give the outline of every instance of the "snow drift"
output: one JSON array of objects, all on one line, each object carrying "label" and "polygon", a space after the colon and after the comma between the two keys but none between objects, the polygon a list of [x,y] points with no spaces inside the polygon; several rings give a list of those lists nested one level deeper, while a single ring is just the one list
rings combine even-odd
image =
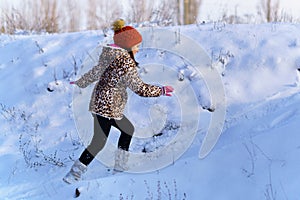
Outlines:
[{"label": "snow drift", "polygon": [[[203,159],[198,159],[199,149],[210,122],[212,113],[203,108],[211,107],[210,97],[204,87],[200,87],[197,91],[201,115],[196,136],[191,146],[178,160],[168,167],[152,172],[141,174],[124,173],[114,176],[109,176],[104,166],[96,161],[90,165],[84,181],[75,186],[66,185],[60,180],[84,148],[75,127],[72,105],[73,88],[68,82],[75,79],[84,60],[95,47],[108,41],[99,31],[93,31],[63,34],[25,35],[0,35],[0,119],[1,134],[0,139],[0,158],[2,162],[0,169],[0,191],[2,199],[72,199],[75,187],[79,185],[83,192],[78,199],[252,199],[299,199],[300,193],[298,189],[300,163],[298,159],[300,152],[300,140],[298,132],[300,116],[299,74],[300,62],[300,25],[290,24],[228,25],[221,23],[213,23],[167,28],[191,38],[202,46],[211,60],[211,67],[217,70],[222,78],[226,99],[226,118],[220,139],[210,154]],[[152,151],[168,142],[176,129],[176,123],[172,123],[158,136],[145,140],[133,142],[132,149],[136,151]],[[146,117],[141,120],[144,106],[150,104],[169,105],[165,100],[161,101],[144,99],[137,99],[133,102],[136,107],[129,114],[137,127],[142,129],[149,122]],[[161,54],[159,50],[150,52],[141,52],[137,59],[141,64],[148,59],[155,60],[165,56],[163,66],[178,66],[179,60]],[[191,75],[192,70],[187,70],[183,73]],[[111,139],[113,141],[118,133],[114,132]],[[140,74],[145,73],[141,67]],[[175,116],[173,122],[177,120]]]}]

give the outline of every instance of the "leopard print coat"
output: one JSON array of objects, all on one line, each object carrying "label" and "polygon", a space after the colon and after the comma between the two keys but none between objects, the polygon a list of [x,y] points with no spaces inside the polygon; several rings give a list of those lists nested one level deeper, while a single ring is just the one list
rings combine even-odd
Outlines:
[{"label": "leopard print coat", "polygon": [[86,87],[92,83],[97,81],[92,94],[89,107],[89,110],[93,113],[109,118],[119,119],[123,118],[123,114],[128,97],[126,89],[129,88],[141,97],[156,97],[161,95],[162,91],[161,87],[147,84],[141,80],[138,74],[135,60],[131,58],[129,54],[126,50],[109,46],[105,46],[102,50],[98,64],[82,76],[79,80],[75,81],[75,84],[82,88]]}]

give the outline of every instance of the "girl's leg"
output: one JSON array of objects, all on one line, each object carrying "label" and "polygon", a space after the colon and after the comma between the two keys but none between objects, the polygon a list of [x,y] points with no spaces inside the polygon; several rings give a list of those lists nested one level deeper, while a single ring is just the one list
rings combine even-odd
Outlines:
[{"label": "girl's leg", "polygon": [[118,143],[118,148],[120,148],[126,151],[128,151],[130,144],[134,131],[134,127],[132,123],[124,116],[121,120],[114,120],[114,122],[115,123],[111,124],[121,131],[121,134]]},{"label": "girl's leg", "polygon": [[80,162],[87,166],[103,148],[104,147],[111,128],[111,121],[107,118],[102,117],[98,115],[93,115],[94,119],[94,134],[92,139],[89,145],[84,151],[79,158]]},{"label": "girl's leg", "polygon": [[97,115],[93,115],[94,117],[94,134],[92,140],[90,144],[84,151],[81,155],[78,161],[77,159],[70,170],[63,179],[65,182],[70,184],[75,182],[81,179],[81,175],[87,170],[87,167],[92,161],[97,154],[104,146],[106,142],[111,126],[111,122],[110,120]]},{"label": "girl's leg", "polygon": [[115,153],[115,157],[114,172],[123,171],[125,171],[129,169],[128,165],[127,164],[129,157],[129,152],[128,152],[130,144],[134,131],[134,127],[130,121],[124,116],[121,120],[114,120],[112,125],[114,126],[121,131],[121,134],[118,143],[118,148],[116,152]]}]

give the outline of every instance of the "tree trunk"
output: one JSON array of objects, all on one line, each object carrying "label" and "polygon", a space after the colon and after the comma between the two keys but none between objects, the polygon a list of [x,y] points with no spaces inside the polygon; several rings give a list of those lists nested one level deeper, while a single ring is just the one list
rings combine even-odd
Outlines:
[{"label": "tree trunk", "polygon": [[[201,0],[183,0],[183,23],[186,24],[192,24],[196,22],[198,15],[200,4],[201,4]],[[180,7],[180,0],[178,1],[179,3],[179,9]]]},{"label": "tree trunk", "polygon": [[192,0],[184,0],[184,24],[190,24],[190,13],[191,15],[190,10],[190,1]]}]

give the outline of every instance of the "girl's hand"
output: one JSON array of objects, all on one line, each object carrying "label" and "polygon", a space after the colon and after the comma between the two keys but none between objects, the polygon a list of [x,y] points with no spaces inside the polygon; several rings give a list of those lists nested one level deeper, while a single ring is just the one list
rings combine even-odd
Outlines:
[{"label": "girl's hand", "polygon": [[172,94],[171,94],[174,90],[175,89],[171,86],[163,86],[162,89],[162,95],[167,96],[172,96]]}]

